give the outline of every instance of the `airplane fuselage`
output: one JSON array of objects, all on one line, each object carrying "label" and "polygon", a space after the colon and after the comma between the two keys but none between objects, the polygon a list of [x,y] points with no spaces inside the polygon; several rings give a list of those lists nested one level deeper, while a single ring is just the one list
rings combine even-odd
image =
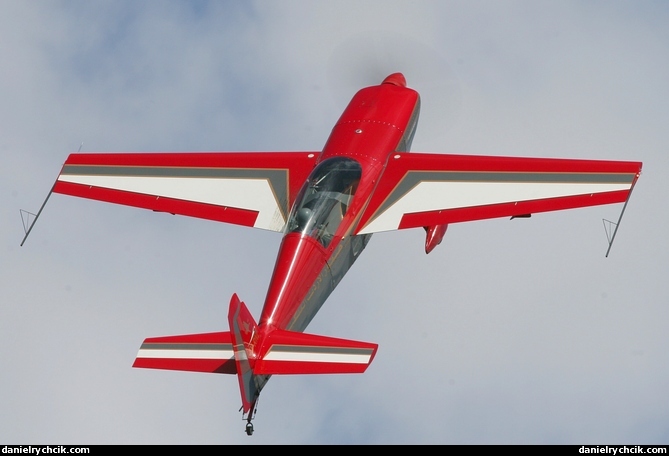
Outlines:
[{"label": "airplane fuselage", "polygon": [[356,94],[336,124],[319,157],[317,165],[305,183],[293,206],[280,248],[259,323],[261,334],[277,329],[303,331],[366,246],[372,234],[354,235],[355,229],[362,213],[369,201],[388,161],[395,152],[408,152],[414,135],[420,109],[420,99],[417,92],[407,87],[403,76],[396,74],[385,79],[383,84],[363,89]]}]

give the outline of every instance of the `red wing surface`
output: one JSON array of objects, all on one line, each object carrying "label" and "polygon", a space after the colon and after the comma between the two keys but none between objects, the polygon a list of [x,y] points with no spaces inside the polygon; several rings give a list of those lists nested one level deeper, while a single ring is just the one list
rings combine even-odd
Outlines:
[{"label": "red wing surface", "polygon": [[236,370],[231,333],[227,332],[147,338],[142,345],[132,367],[214,373],[236,374]]},{"label": "red wing surface", "polygon": [[642,164],[636,162],[480,156],[410,153],[397,153],[391,157],[357,229],[357,234],[369,233],[509,216],[520,216],[535,213],[614,203],[625,202],[640,173]]},{"label": "red wing surface", "polygon": [[62,168],[53,190],[58,193],[159,211],[282,232],[293,201],[316,161],[318,152],[264,152],[242,153],[213,152],[209,153],[127,153],[71,154]]}]

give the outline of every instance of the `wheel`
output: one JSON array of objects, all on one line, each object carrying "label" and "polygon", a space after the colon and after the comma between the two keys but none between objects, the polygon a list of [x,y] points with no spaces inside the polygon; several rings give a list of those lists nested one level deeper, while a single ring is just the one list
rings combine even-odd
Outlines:
[{"label": "wheel", "polygon": [[247,435],[251,436],[252,435],[254,430],[253,425],[252,423],[247,423],[246,428],[245,430]]}]

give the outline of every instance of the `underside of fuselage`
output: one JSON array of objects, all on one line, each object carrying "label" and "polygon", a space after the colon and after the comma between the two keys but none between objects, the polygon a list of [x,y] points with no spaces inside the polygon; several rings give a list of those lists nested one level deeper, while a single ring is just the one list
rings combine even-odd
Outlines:
[{"label": "underside of fuselage", "polygon": [[[266,334],[276,330],[304,331],[332,292],[362,252],[371,238],[371,234],[355,235],[357,224],[382,173],[389,156],[396,152],[408,152],[415,133],[420,110],[420,98],[417,92],[406,87],[406,82],[401,74],[394,74],[385,79],[382,84],[362,89],[355,95],[334,127],[314,169],[294,202],[277,258],[259,323],[260,332]],[[254,382],[255,400],[270,376],[257,375]]]},{"label": "underside of fuselage", "polygon": [[417,92],[406,87],[406,83],[401,73],[388,76],[382,84],[362,89],[353,98],[335,125],[314,169],[304,185],[293,205],[280,248],[259,323],[261,327],[303,331],[368,243],[371,235],[355,235],[357,224],[391,154],[409,150],[415,132],[420,110],[420,99]]}]

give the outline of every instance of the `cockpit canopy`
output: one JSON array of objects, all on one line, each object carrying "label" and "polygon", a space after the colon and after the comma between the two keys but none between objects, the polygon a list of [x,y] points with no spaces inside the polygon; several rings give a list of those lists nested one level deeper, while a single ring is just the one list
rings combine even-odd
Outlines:
[{"label": "cockpit canopy", "polygon": [[289,218],[287,232],[299,232],[316,239],[324,246],[328,246],[348,209],[362,174],[362,168],[357,161],[343,157],[336,157],[325,160],[314,169],[298,195]]}]

